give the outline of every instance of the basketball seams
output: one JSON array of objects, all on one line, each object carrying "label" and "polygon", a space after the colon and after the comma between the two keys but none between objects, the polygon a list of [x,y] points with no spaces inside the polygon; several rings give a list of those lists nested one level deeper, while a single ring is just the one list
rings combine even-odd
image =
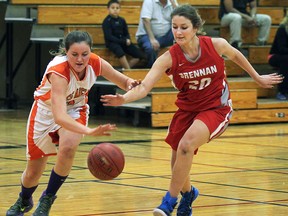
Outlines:
[{"label": "basketball seams", "polygon": [[97,149],[97,152],[94,153],[93,149],[91,152],[92,157],[89,159],[91,159],[93,163],[91,164],[92,170],[92,171],[94,174],[94,176],[97,176],[102,175],[100,176],[104,178],[102,179],[109,179],[106,177],[112,177],[111,175],[107,175],[106,168],[105,170],[104,166],[99,165],[102,163],[101,158],[101,154],[106,152],[101,150],[103,149]]}]

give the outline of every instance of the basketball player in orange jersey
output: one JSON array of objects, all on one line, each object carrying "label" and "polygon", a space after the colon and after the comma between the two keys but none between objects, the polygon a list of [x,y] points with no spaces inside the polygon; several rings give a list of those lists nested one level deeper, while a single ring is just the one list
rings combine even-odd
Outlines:
[{"label": "basketball player in orange jersey", "polygon": [[172,80],[174,85],[179,91],[176,102],[178,108],[170,124],[166,141],[172,148],[172,156],[171,160],[172,170],[172,176],[169,188],[160,205],[153,210],[154,215],[161,216],[171,215],[173,210],[177,203],[177,197],[181,192],[181,199],[177,211],[177,216],[185,216],[192,215],[192,203],[197,197],[199,193],[196,187],[192,187],[189,175],[194,155],[197,151],[199,147],[222,134],[226,128],[232,115],[232,104],[225,73],[225,64],[222,56],[226,56],[241,67],[263,88],[271,88],[275,85],[282,82],[282,77],[276,74],[263,75],[259,75],[241,53],[230,45],[225,39],[219,38],[212,38],[205,36],[197,36],[197,32],[201,30],[203,22],[195,9],[189,5],[182,5],[175,9],[171,14],[173,35],[176,42],[170,49],[157,59],[153,66],[140,85],[123,95],[104,95],[101,100],[105,106],[116,106],[136,100],[145,97],[150,91],[156,82],[166,73]]},{"label": "basketball player in orange jersey", "polygon": [[21,180],[22,188],[18,199],[15,204],[10,207],[6,214],[7,216],[18,215],[23,215],[33,207],[32,194],[36,190],[40,178],[45,168],[49,156],[57,154],[55,143],[59,145],[58,150],[58,156],[54,167],[51,173],[47,188],[43,193],[33,215],[47,216],[53,203],[56,198],[56,193],[59,189],[69,174],[71,169],[76,151],[83,135],[98,136],[109,136],[111,131],[116,129],[115,124],[106,124],[93,128],[87,126],[88,121],[89,107],[87,103],[88,92],[95,82],[98,76],[102,76],[114,83],[124,90],[128,90],[139,83],[133,80],[113,69],[110,64],[95,54],[91,52],[92,40],[90,36],[87,32],[77,31],[73,31],[66,36],[57,56],[49,63],[47,67],[41,83],[34,93],[35,100],[30,113],[27,126],[27,166],[22,176]]}]

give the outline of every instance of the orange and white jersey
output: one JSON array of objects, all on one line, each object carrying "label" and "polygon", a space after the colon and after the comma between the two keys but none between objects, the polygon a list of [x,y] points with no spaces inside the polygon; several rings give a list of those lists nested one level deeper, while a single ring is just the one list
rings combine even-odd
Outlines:
[{"label": "orange and white jersey", "polygon": [[88,93],[90,89],[94,84],[97,78],[97,76],[101,75],[101,58],[92,52],[86,70],[85,77],[80,81],[77,75],[69,65],[67,60],[67,56],[57,56],[49,63],[47,67],[41,83],[35,91],[34,94],[34,99],[38,101],[38,106],[42,108],[42,109],[51,110],[51,84],[47,78],[47,74],[54,73],[64,78],[68,81],[68,86],[66,94],[66,101],[68,110],[74,107],[78,107],[82,106],[86,104],[88,100]]}]

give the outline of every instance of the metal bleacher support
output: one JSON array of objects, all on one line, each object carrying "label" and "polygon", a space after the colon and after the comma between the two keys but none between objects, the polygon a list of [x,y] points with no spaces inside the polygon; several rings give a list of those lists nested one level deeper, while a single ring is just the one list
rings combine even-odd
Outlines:
[{"label": "metal bleacher support", "polygon": [[[7,1],[5,0],[0,0],[1,18],[0,16],[1,20],[3,18],[4,20],[4,17],[2,17],[2,13],[4,16],[4,13],[2,12],[6,11],[7,3],[6,5]],[[5,41],[6,37],[6,32],[2,32],[4,33],[1,39],[0,40],[0,49],[1,49]]]},{"label": "metal bleacher support", "polygon": [[18,23],[19,24],[25,24],[31,27],[34,20],[33,16],[32,16],[30,8],[28,8],[21,6],[14,6],[8,4],[6,10],[5,16],[6,30],[5,37],[2,42],[6,41],[6,92],[4,100],[5,105],[7,109],[12,109],[16,107],[17,103],[13,90],[13,82],[14,78],[17,73],[19,68],[24,60],[27,53],[31,47],[31,43],[28,43],[15,67],[14,66],[14,47],[13,45],[15,40],[19,40],[19,36],[14,37],[14,24]]},{"label": "metal bleacher support", "polygon": [[41,61],[42,57],[41,55],[42,45],[46,43],[54,44],[59,45],[59,42],[63,39],[64,33],[63,29],[61,26],[57,25],[48,25],[50,26],[45,25],[41,25],[33,24],[31,34],[30,40],[34,45],[35,43],[35,71],[36,81],[39,83],[42,77],[41,65]]},{"label": "metal bleacher support", "polygon": [[[31,48],[35,47],[35,79],[38,84],[41,80],[42,76],[41,61],[42,57],[41,55],[42,45],[45,43],[56,44],[58,48],[59,42],[63,37],[64,33],[63,27],[56,25],[37,25],[37,8],[33,5],[17,5],[9,4],[7,1],[5,5],[6,8],[5,17],[4,16],[6,31],[4,35],[0,40],[0,49],[6,42],[6,57],[5,96],[3,99],[5,108],[9,109],[13,109],[17,107],[17,100],[14,91],[14,78],[28,53],[31,49]],[[15,34],[15,28],[19,27],[19,25],[25,25],[30,33],[30,38],[27,38],[28,44],[25,43],[25,47],[15,47],[14,43],[20,39],[22,35]],[[16,60],[15,55],[17,49],[17,54],[20,53],[21,54],[20,58]],[[2,4],[5,1],[1,1]]]}]

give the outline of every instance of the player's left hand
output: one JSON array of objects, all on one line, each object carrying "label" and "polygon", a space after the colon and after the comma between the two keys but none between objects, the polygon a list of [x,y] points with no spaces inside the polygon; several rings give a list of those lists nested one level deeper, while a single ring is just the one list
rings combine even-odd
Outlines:
[{"label": "player's left hand", "polygon": [[100,100],[103,104],[103,106],[119,106],[123,104],[124,103],[124,99],[123,95],[119,94],[115,94],[117,95],[102,95],[100,99]]},{"label": "player's left hand", "polygon": [[263,88],[274,88],[274,85],[276,85],[283,82],[284,77],[283,76],[276,73],[272,73],[274,74],[262,75],[259,77],[261,78],[255,81],[258,83],[259,87],[260,86]]},{"label": "player's left hand", "polygon": [[133,80],[129,83],[128,84],[128,91],[137,86],[141,84],[141,80]]},{"label": "player's left hand", "polygon": [[109,136],[111,135],[111,131],[113,131],[117,129],[116,125],[114,124],[110,124],[110,123],[108,124],[100,125],[95,128],[89,128],[89,132],[88,130],[87,135],[94,136]]}]

